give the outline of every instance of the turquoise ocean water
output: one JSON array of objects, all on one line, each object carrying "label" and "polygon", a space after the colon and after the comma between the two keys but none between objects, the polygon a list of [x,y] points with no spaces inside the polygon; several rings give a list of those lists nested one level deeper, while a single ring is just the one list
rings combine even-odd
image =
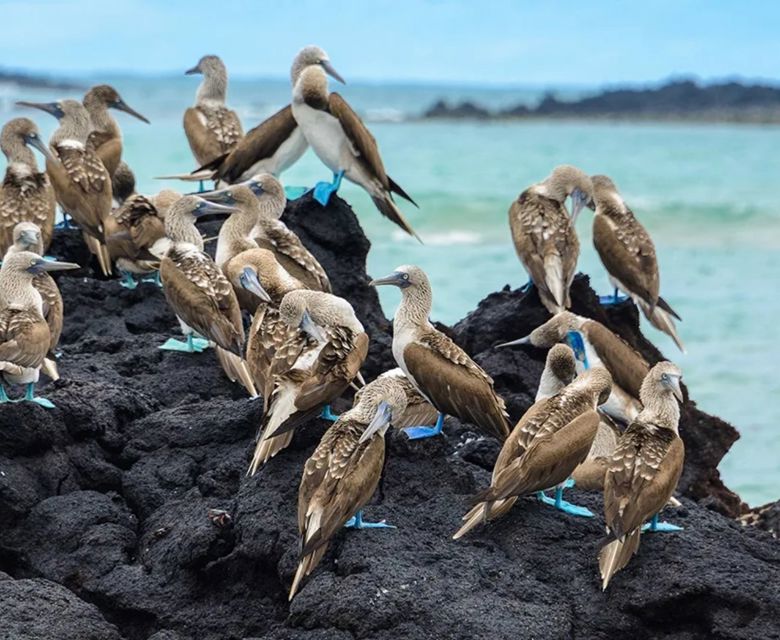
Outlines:
[{"label": "turquoise ocean water", "polygon": [[[467,87],[378,86],[354,84],[338,89],[366,119],[379,144],[389,173],[417,200],[421,209],[400,205],[426,243],[423,247],[385,220],[359,188],[345,184],[340,193],[353,205],[372,244],[368,271],[380,276],[402,263],[417,263],[429,273],[434,286],[434,318],[451,324],[461,318],[485,295],[508,284],[517,288],[527,279],[513,249],[507,223],[507,207],[523,188],[545,177],[557,163],[574,163],[590,173],[610,174],[656,242],[661,268],[662,294],[684,318],[679,330],[689,353],[681,355],[668,338],[645,323],[646,334],[683,369],[685,380],[700,408],[735,423],[743,435],[719,467],[727,484],[753,505],[780,497],[780,379],[775,373],[780,351],[774,332],[780,313],[780,203],[775,185],[780,174],[780,126],[568,122],[490,123],[417,121],[413,118],[438,98],[469,99],[493,107],[537,100],[543,92],[536,89],[488,89]],[[112,82],[130,105],[151,119],[151,127],[117,113],[125,135],[125,157],[135,171],[141,192],[153,192],[164,186],[182,188],[181,183],[156,181],[153,176],[191,170],[194,166],[181,125],[182,111],[192,102],[198,81],[193,78],[141,78],[117,76],[85,79],[84,83]],[[248,129],[290,100],[285,81],[233,80],[229,99]],[[604,293],[608,291],[608,280],[590,241],[591,217],[586,209],[576,224],[582,247],[579,266]],[[286,185],[310,185],[331,175],[310,151],[282,177]],[[46,100],[66,95],[0,86],[0,120],[23,113],[12,108],[15,99]],[[52,117],[27,110],[47,136],[56,124]],[[391,316],[399,299],[396,291],[382,291],[385,311]]]}]

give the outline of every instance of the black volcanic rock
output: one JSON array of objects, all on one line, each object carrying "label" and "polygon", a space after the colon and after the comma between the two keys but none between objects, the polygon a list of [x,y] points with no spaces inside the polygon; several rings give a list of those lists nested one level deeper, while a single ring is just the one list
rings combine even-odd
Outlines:
[{"label": "black volcanic rock", "polygon": [[469,101],[464,101],[452,106],[441,99],[423,113],[423,118],[430,118],[474,119],[486,119],[491,116],[488,110]]},{"label": "black volcanic rock", "polygon": [[[357,638],[610,638],[628,634],[640,638],[778,638],[780,549],[771,534],[734,521],[740,500],[720,483],[715,467],[738,433],[731,427],[686,403],[681,430],[687,445],[686,469],[680,486],[683,506],[663,514],[686,531],[645,536],[639,553],[604,594],[600,591],[596,555],[604,540],[603,518],[573,519],[529,499],[522,499],[507,517],[456,542],[450,540],[473,494],[486,484],[500,446],[454,418],[447,418],[444,437],[418,442],[390,433],[384,484],[367,511],[369,519],[386,518],[399,529],[342,532],[292,604],[286,600],[297,557],[296,502],[301,469],[328,424],[316,419],[297,432],[290,448],[270,461],[254,478],[244,476],[263,408],[224,378],[211,352],[193,355],[159,351],[158,345],[179,329],[158,288],[144,284],[132,292],[94,276],[92,264],[78,275],[59,278],[66,306],[59,382],[40,388],[58,407],[51,412],[24,402],[0,407],[0,639],[180,640],[271,639],[343,640]],[[373,340],[364,372],[369,379],[393,365],[390,349],[391,330],[364,269],[369,246],[351,209],[337,197],[324,209],[307,197],[289,205],[284,218],[328,270],[336,292],[351,301]],[[515,418],[531,403],[545,354],[532,348],[492,349],[496,343],[524,335],[548,317],[535,294],[504,290],[490,295],[449,332],[491,373]],[[604,311],[582,276],[573,288],[574,311],[605,321],[653,362],[662,356],[639,334],[636,311],[630,304]],[[82,256],[77,232],[58,232],[51,252],[66,259]],[[570,498],[600,513],[601,498],[574,490]],[[335,410],[349,406],[346,396]]]}]

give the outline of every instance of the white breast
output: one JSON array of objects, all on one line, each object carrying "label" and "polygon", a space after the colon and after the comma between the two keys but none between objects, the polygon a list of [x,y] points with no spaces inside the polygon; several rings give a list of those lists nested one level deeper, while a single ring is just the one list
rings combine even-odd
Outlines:
[{"label": "white breast", "polygon": [[350,151],[351,147],[339,121],[327,112],[315,109],[303,103],[298,103],[294,101],[292,106],[293,114],[308,143],[322,161],[331,171],[336,172],[342,169],[348,170],[354,157]]}]

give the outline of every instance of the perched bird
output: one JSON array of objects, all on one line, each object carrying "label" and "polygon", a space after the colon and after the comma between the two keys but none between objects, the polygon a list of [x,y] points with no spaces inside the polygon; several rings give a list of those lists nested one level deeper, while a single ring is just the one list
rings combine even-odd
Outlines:
[{"label": "perched bird", "polygon": [[48,103],[18,102],[19,105],[41,109],[57,118],[60,124],[52,135],[48,143],[54,154],[47,159],[47,172],[52,183],[57,200],[64,212],[68,213],[83,230],[86,243],[97,259],[104,275],[111,275],[111,260],[104,242],[103,221],[110,214],[112,206],[112,192],[110,176],[98,155],[87,142],[91,129],[90,117],[83,105],[75,100],[63,100],[58,102]]},{"label": "perched bird", "polygon": [[[476,504],[462,519],[466,522],[452,538],[460,538],[480,523],[493,519],[505,513],[513,504],[512,499],[561,485],[585,458],[592,444],[599,422],[597,407],[608,398],[612,379],[605,369],[598,367],[585,372],[554,396],[537,401],[523,416],[505,442],[496,462],[490,487],[476,496]],[[576,515],[593,515],[560,500],[556,500],[555,507]]]},{"label": "perched bird", "polygon": [[367,355],[369,339],[350,304],[345,300],[334,295],[316,291],[298,290],[286,294],[279,308],[280,318],[292,331],[290,336],[275,353],[270,373],[273,377],[273,391],[267,412],[264,416],[249,473],[254,474],[261,465],[289,445],[295,428],[325,408],[324,417],[335,419],[327,410],[331,402],[342,394],[357,375]]},{"label": "perched bird", "polygon": [[120,206],[131,196],[136,193],[136,184],[135,175],[127,164],[122,160],[112,176],[112,196],[115,206]]},{"label": "perched bird", "polygon": [[[590,179],[584,172],[570,165],[561,165],[556,168],[549,177],[523,191],[509,208],[509,222],[515,249],[543,304],[553,314],[570,307],[571,303],[569,289],[575,274],[579,251],[579,243],[574,226],[574,220],[583,206],[592,206],[592,185]],[[571,220],[566,210],[565,202],[570,196],[573,202]]]},{"label": "perched bird", "polygon": [[294,60],[291,72],[293,86],[292,97],[292,112],[308,143],[323,163],[332,170],[334,176],[333,183],[318,183],[314,189],[314,196],[323,206],[327,204],[332,193],[337,191],[343,177],[365,189],[380,212],[409,234],[419,238],[392,199],[392,192],[416,205],[410,196],[387,175],[375,140],[359,117],[339,94],[329,92],[326,73],[340,82],[345,82],[334,69],[326,53],[318,47],[308,46],[301,50]]},{"label": "perched bird", "polygon": [[26,386],[24,400],[33,402],[45,408],[54,408],[53,403],[45,398],[35,396],[35,385],[38,381],[41,367],[51,347],[51,334],[43,313],[43,299],[33,283],[34,278],[44,272],[78,268],[77,264],[45,260],[38,255],[28,251],[13,251],[6,255],[0,268],[0,370],[2,377],[0,384],[0,403],[11,402],[3,383]]},{"label": "perched bird", "polygon": [[541,348],[548,348],[560,342],[565,342],[572,348],[577,359],[577,365],[579,372],[594,367],[605,367],[610,373],[613,379],[612,392],[609,399],[601,409],[611,417],[625,424],[631,422],[641,409],[639,394],[642,383],[650,367],[643,357],[622,339],[599,322],[562,310],[527,336],[498,346],[503,347],[526,344]]},{"label": "perched bird", "polygon": [[593,224],[593,243],[615,289],[613,301],[617,301],[617,291],[621,290],[635,302],[652,325],[670,336],[682,352],[684,347],[677,333],[674,318],[680,320],[679,316],[659,294],[660,282],[657,259],[654,245],[648,233],[624,201],[612,180],[605,175],[592,176],[596,209]]},{"label": "perched bird", "polygon": [[186,136],[193,154],[199,166],[210,162],[232,150],[243,135],[240,119],[234,110],[228,108],[225,104],[228,80],[227,70],[221,59],[213,54],[201,57],[197,65],[186,71],[186,75],[203,74],[203,79],[197,90],[195,105],[185,111],[183,123]]},{"label": "perched bird", "polygon": [[[418,390],[406,376],[400,366],[380,374],[376,380],[392,379],[402,388],[406,396],[406,407],[400,414],[396,412],[393,418],[393,425],[397,430],[417,425],[434,423],[437,419],[439,413]],[[368,385],[357,391],[354,397],[356,404],[365,390],[372,385]]]},{"label": "perched bird", "polygon": [[610,461],[604,482],[604,509],[607,528],[616,539],[603,547],[599,555],[599,563],[604,590],[616,572],[624,568],[638,550],[643,522],[651,518],[648,530],[653,531],[678,531],[680,527],[658,522],[658,513],[672,496],[682,471],[684,459],[684,446],[678,432],[680,409],[678,402],[683,402],[683,397],[680,382],[682,374],[679,368],[670,362],[660,362],[651,369],[642,384],[641,397],[644,408],[621,436]]},{"label": "perched bird", "polygon": [[406,265],[398,267],[391,275],[370,281],[372,286],[389,285],[400,287],[403,298],[395,314],[392,350],[396,362],[419,392],[440,412],[435,427],[411,427],[404,431],[412,439],[431,437],[441,433],[445,413],[478,426],[485,434],[503,441],[509,433],[509,423],[503,399],[495,392],[491,377],[450,339],[433,327],[429,320],[432,304],[432,289],[427,276],[420,267]]},{"label": "perched bird", "polygon": [[380,480],[385,458],[385,432],[405,410],[406,394],[398,378],[385,377],[376,380],[363,388],[352,409],[344,413],[326,432],[312,455],[305,464],[298,495],[298,526],[301,539],[301,547],[299,563],[289,594],[290,601],[295,595],[302,579],[313,571],[321,560],[330,541],[342,527],[363,528],[387,528],[392,526],[383,522],[365,522],[362,517],[362,508],[372,497]]},{"label": "perched bird", "polygon": [[[233,381],[239,380],[252,396],[257,396],[251,376],[242,357],[245,337],[240,309],[231,284],[210,257],[203,250],[203,241],[194,223],[196,216],[231,213],[231,209],[191,196],[183,196],[172,205],[165,216],[165,232],[171,242],[160,264],[160,274],[166,299],[178,318],[183,332],[187,338],[186,344],[170,338],[161,348],[174,351],[199,352],[206,348],[209,340],[215,343],[217,356],[227,376]],[[194,331],[207,340],[193,338]]]}]

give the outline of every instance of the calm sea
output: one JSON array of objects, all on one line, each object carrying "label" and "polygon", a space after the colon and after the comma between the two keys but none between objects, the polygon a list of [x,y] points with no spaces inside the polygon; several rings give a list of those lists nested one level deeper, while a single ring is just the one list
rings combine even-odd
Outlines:
[{"label": "calm sea", "polygon": [[[373,245],[369,260],[370,273],[381,276],[400,263],[418,263],[430,274],[435,294],[433,317],[449,324],[459,320],[486,294],[509,284],[516,288],[527,280],[508,235],[507,207],[522,189],[547,175],[556,164],[572,163],[591,173],[609,173],[656,242],[661,268],[662,294],[684,318],[679,330],[689,352],[681,355],[667,337],[645,324],[645,330],[666,355],[682,366],[687,384],[700,407],[734,423],[743,435],[720,466],[726,483],[754,505],[779,498],[780,487],[780,378],[775,374],[780,352],[774,332],[780,313],[780,202],[776,188],[780,167],[780,128],[768,126],[540,122],[524,123],[427,122],[414,119],[437,98],[468,99],[494,107],[538,100],[542,91],[460,87],[374,86],[363,84],[338,88],[370,123],[390,174],[417,200],[421,209],[400,205],[427,244],[420,246],[381,217],[362,190],[347,184],[340,192],[354,207]],[[198,81],[193,78],[140,78],[116,76],[84,80],[84,85],[106,81],[115,85],[128,103],[153,121],[149,126],[117,113],[125,134],[126,158],[135,171],[142,193],[182,185],[154,180],[154,176],[195,168],[181,126],[181,113],[192,102]],[[289,88],[284,81],[233,80],[228,100],[240,113],[247,129],[289,101]],[[577,224],[582,246],[580,267],[604,293],[608,290],[607,278],[590,241],[591,217],[586,209]],[[311,152],[283,176],[286,185],[310,185],[331,175]],[[11,117],[15,99],[46,100],[65,95],[0,86],[0,119]],[[48,137],[55,124],[51,117],[28,111]],[[396,291],[382,291],[386,314],[391,315],[399,299]]]}]

